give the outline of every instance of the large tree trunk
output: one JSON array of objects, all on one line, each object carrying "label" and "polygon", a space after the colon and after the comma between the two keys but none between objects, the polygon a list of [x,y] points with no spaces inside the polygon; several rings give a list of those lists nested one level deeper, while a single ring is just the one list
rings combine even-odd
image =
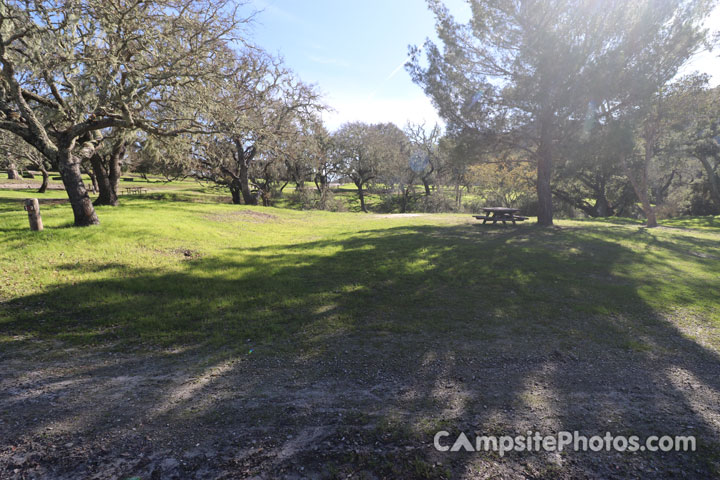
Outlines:
[{"label": "large tree trunk", "polygon": [[629,167],[625,164],[626,174],[629,179],[635,193],[641,203],[641,207],[647,219],[646,227],[651,228],[658,227],[655,211],[651,204],[648,190],[647,171],[647,154],[646,156],[645,163],[643,163],[639,178],[637,178],[632,173]]},{"label": "large tree trunk", "polygon": [[249,184],[249,168],[246,162],[240,162],[239,169],[239,179],[243,200],[246,205],[257,205],[257,198],[252,193]]},{"label": "large tree trunk", "polygon": [[720,179],[713,169],[713,167],[708,158],[703,156],[701,157],[699,156],[698,158],[702,164],[707,173],[711,196],[715,204],[717,209],[720,210]]},{"label": "large tree trunk", "polygon": [[553,226],[553,208],[551,182],[553,167],[553,158],[552,145],[553,137],[552,132],[553,114],[549,107],[545,107],[538,118],[539,124],[540,140],[537,151],[537,184],[536,188],[538,201],[538,224],[544,226]]},{"label": "large tree trunk", "polygon": [[95,176],[97,179],[99,195],[93,205],[102,205],[117,206],[119,202],[118,195],[119,182],[121,173],[120,162],[125,153],[126,147],[125,142],[119,141],[113,147],[113,149],[108,158],[108,166],[107,170],[101,156],[96,153],[90,159]]},{"label": "large tree trunk", "polygon": [[648,178],[648,168],[654,156],[655,144],[658,135],[657,124],[653,122],[648,122],[645,126],[642,137],[644,144],[644,153],[639,171],[639,178],[634,175],[626,159],[624,159],[623,164],[628,178],[632,186],[637,197],[641,203],[641,207],[646,217],[647,221],[646,226],[649,228],[654,228],[658,225],[655,211],[650,200]]},{"label": "large tree trunk", "polygon": [[258,201],[257,197],[253,196],[249,184],[249,171],[250,165],[257,151],[255,144],[247,148],[244,148],[243,143],[238,139],[234,139],[234,142],[236,151],[234,157],[237,167],[237,179],[239,183],[244,203],[247,205],[257,205]]},{"label": "large tree trunk", "polygon": [[552,155],[549,144],[543,142],[538,149],[537,170],[537,183],[538,213],[538,224],[545,226],[553,226],[553,211],[551,186],[552,168]]},{"label": "large tree trunk", "polygon": [[241,198],[241,190],[240,183],[234,179],[229,186],[232,198],[232,203],[238,205],[242,203]]},{"label": "large tree trunk", "polygon": [[595,216],[600,217],[610,217],[613,213],[613,209],[609,202],[604,194],[600,194],[596,199],[595,206],[594,205]]},{"label": "large tree trunk", "polygon": [[11,162],[8,166],[7,171],[7,173],[8,179],[12,180],[16,180],[21,178],[19,174],[17,169],[16,164]]},{"label": "large tree trunk", "polygon": [[59,171],[73,210],[75,226],[83,226],[96,225],[100,223],[94,209],[86,188],[83,181],[80,166],[80,160],[73,156],[71,152],[67,150],[60,150],[58,153],[58,163]]},{"label": "large tree trunk", "polygon": [[358,189],[358,193],[361,206],[361,210],[365,213],[369,213],[366,207],[365,200],[363,185],[362,183],[355,182],[356,185]]},{"label": "large tree trunk", "polygon": [[111,185],[109,175],[103,163],[101,156],[97,153],[94,153],[90,159],[94,175],[97,180],[98,190],[99,194],[97,198],[93,203],[96,206],[100,205],[117,206],[118,202],[117,191],[114,192]]}]

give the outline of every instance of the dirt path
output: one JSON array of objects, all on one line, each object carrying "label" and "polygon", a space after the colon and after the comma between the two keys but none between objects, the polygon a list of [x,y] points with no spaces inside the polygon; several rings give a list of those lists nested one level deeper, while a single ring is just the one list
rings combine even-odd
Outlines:
[{"label": "dirt path", "polygon": [[[416,336],[372,342],[358,337],[339,338],[321,352],[304,355],[274,354],[272,345],[257,346],[251,354],[227,355],[180,351],[143,354],[67,351],[48,359],[6,351],[0,358],[0,475],[3,479],[48,478],[53,479],[276,478],[549,478],[660,478],[670,476],[709,478],[717,473],[720,432],[720,361],[709,362],[703,351],[678,350],[650,356],[640,352],[598,352],[590,346],[561,352],[485,340],[447,341]],[[696,453],[635,454],[607,452],[591,453],[511,453],[502,458],[492,453],[440,453],[431,446],[436,431],[523,435],[528,429],[549,433],[576,429],[591,435],[608,431],[618,434],[695,434],[702,448]]]},{"label": "dirt path", "polygon": [[[38,182],[33,182],[17,183],[10,181],[6,181],[4,182],[0,182],[0,188],[4,189],[13,190],[39,189],[42,183]],[[48,190],[64,190],[64,186],[61,184],[53,183],[49,183],[47,187]]]}]

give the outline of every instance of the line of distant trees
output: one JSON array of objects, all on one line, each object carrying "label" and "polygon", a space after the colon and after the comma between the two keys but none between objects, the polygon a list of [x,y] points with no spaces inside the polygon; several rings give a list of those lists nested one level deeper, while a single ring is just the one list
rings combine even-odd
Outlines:
[{"label": "line of distant trees", "polygon": [[89,174],[98,193],[94,205],[118,205],[118,183],[124,171],[161,175],[170,180],[189,176],[227,189],[236,204],[271,205],[289,184],[304,203],[319,208],[333,208],[331,182],[342,179],[355,185],[361,210],[367,211],[366,192],[382,187],[384,208],[398,211],[462,209],[464,192],[473,192],[481,202],[519,206],[549,226],[557,210],[576,210],[590,216],[635,215],[639,210],[653,227],[659,215],[720,213],[720,90],[709,87],[708,78],[699,74],[679,77],[677,72],[699,48],[713,43],[702,26],[715,2],[708,0],[538,0],[485,0],[474,3],[472,23],[459,25],[439,0],[428,2],[437,20],[440,46],[428,41],[423,48],[412,47],[407,70],[436,106],[446,126],[349,123],[328,133],[320,117],[327,108],[316,88],[303,82],[280,61],[250,42],[246,28],[253,18],[245,4],[227,0],[168,0],[128,2],[124,0],[7,0],[0,5],[0,154],[10,177],[29,169],[42,172],[46,189],[49,170],[58,170],[73,208],[75,226],[91,225],[100,222],[81,175]]}]

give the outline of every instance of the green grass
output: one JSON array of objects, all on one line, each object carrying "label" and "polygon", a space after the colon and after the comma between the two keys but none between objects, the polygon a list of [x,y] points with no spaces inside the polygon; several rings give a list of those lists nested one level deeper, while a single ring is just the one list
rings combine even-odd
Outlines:
[{"label": "green grass", "polygon": [[[561,221],[558,229],[540,229],[528,224],[511,228],[480,226],[465,215],[429,215],[393,218],[383,216],[156,200],[125,197],[118,208],[99,207],[100,227],[70,228],[71,214],[68,204],[41,206],[46,231],[30,233],[20,201],[28,192],[4,191],[0,192],[0,346],[42,345],[49,340],[74,345],[100,345],[118,348],[192,345],[211,348],[243,349],[246,342],[274,344],[274,349],[320,349],[326,339],[347,334],[382,341],[383,336],[422,333],[492,338],[515,335],[532,340],[533,332],[548,336],[547,349],[585,342],[636,352],[654,348],[650,339],[670,315],[681,329],[684,322],[717,328],[720,322],[720,266],[720,219],[690,219],[667,221],[668,228],[648,230],[637,225],[607,221]],[[61,192],[50,192],[44,199],[61,197]]]}]

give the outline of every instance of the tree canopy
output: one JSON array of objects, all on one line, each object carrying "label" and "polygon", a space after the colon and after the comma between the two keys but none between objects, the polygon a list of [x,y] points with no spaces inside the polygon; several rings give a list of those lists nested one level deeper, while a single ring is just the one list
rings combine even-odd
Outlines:
[{"label": "tree canopy", "polygon": [[151,2],[116,0],[82,0],[70,2],[59,0],[10,1],[0,4],[0,63],[2,67],[0,82],[0,128],[20,137],[52,161],[56,161],[74,211],[76,226],[99,223],[80,175],[79,165],[82,158],[91,156],[108,128],[139,129],[158,135],[171,135],[205,129],[203,111],[217,84],[225,78],[234,64],[228,61],[228,42],[239,40],[240,28],[248,19],[239,15],[239,7],[228,0],[160,0]]},{"label": "tree canopy", "polygon": [[425,62],[420,47],[412,47],[408,68],[415,82],[422,86],[448,124],[449,130],[458,134],[470,132],[476,137],[478,151],[517,150],[537,165],[538,222],[545,225],[552,224],[553,214],[551,182],[555,163],[564,142],[580,134],[588,108],[600,108],[605,121],[612,121],[618,112],[644,106],[660,86],[667,84],[691,55],[701,46],[707,35],[701,24],[714,2],[707,0],[614,0],[599,2],[595,0],[536,0],[521,2],[510,0],[487,0],[471,3],[472,17],[467,24],[458,24],[440,0],[429,0],[429,6],[435,17],[442,48],[429,40],[424,44]]}]

